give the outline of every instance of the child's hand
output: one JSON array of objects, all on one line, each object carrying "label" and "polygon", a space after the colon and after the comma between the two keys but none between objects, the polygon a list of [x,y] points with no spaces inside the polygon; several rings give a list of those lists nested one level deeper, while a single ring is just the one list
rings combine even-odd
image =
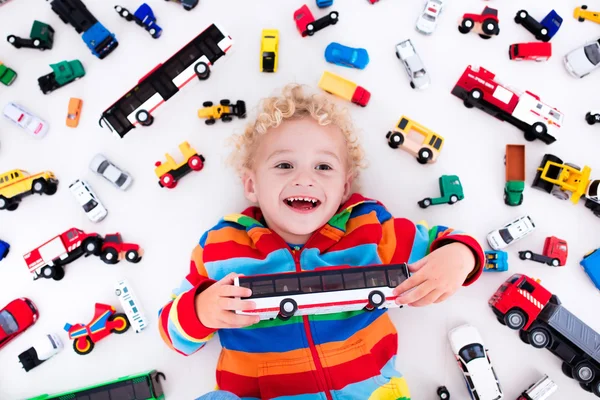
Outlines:
[{"label": "child's hand", "polygon": [[229,328],[240,328],[252,325],[260,321],[259,316],[237,315],[234,310],[245,310],[254,309],[256,306],[253,301],[236,299],[233,297],[249,297],[252,292],[250,289],[236,286],[233,285],[234,279],[239,274],[231,273],[216,282],[196,296],[195,301],[196,312],[202,324],[208,328],[216,329]]},{"label": "child's hand", "polygon": [[[423,306],[444,301],[462,286],[466,278],[473,270],[475,263],[475,258],[470,248],[459,242],[442,246],[414,264],[408,266],[413,275],[394,289],[394,295],[399,296],[396,300],[396,304],[407,304],[413,306]],[[409,289],[413,290],[406,294]]]}]

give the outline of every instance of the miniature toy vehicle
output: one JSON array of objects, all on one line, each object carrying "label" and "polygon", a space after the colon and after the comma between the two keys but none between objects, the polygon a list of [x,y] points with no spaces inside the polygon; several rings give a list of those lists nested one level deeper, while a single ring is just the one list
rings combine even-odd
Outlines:
[{"label": "miniature toy vehicle", "polygon": [[599,190],[600,184],[600,180],[595,180],[590,182],[587,189],[585,206],[593,212],[596,217],[600,217],[600,194]]},{"label": "miniature toy vehicle", "polygon": [[568,72],[573,76],[577,78],[582,78],[597,69],[600,64],[600,39],[589,42],[582,46],[568,53],[564,58],[564,65]]},{"label": "miniature toy vehicle", "polygon": [[523,43],[513,44],[509,46],[509,59],[519,61],[525,60],[538,61],[536,62],[546,61],[552,56],[552,45],[548,42],[533,42],[531,43]]},{"label": "miniature toy vehicle", "polygon": [[585,165],[583,169],[574,164],[564,163],[561,159],[554,155],[550,154],[545,154],[537,171],[532,187],[546,192],[562,200],[567,200],[570,198],[573,203],[577,204],[581,196],[585,195],[590,182],[591,168]]},{"label": "miniature toy vehicle", "polygon": [[519,252],[519,258],[523,260],[530,260],[547,264],[547,265],[556,267],[565,265],[568,257],[568,247],[567,242],[561,239],[552,236],[546,238],[542,254],[537,254],[528,250]]},{"label": "miniature toy vehicle", "polygon": [[460,33],[465,34],[469,33],[473,28],[477,34],[478,33],[481,38],[488,39],[495,35],[498,35],[500,30],[499,27],[498,11],[496,9],[486,6],[481,14],[465,13],[459,23],[458,29]]},{"label": "miniature toy vehicle", "polygon": [[58,181],[52,172],[48,171],[41,172],[32,176],[27,171],[16,169],[0,174],[0,210],[4,210],[13,211],[17,209],[23,197],[34,194],[40,194],[52,195],[56,193],[57,189]]},{"label": "miniature toy vehicle", "polygon": [[434,163],[437,159],[442,149],[444,139],[439,135],[420,124],[402,115],[395,128],[386,134],[388,141],[388,145],[393,149],[401,148],[414,156],[420,164]]},{"label": "miniature toy vehicle", "polygon": [[279,31],[275,29],[263,29],[262,33],[261,44],[260,69],[263,72],[277,72],[278,60]]},{"label": "miniature toy vehicle", "polygon": [[374,4],[380,1],[378,0],[366,0],[369,1],[370,4]]},{"label": "miniature toy vehicle", "polygon": [[545,144],[550,144],[556,141],[555,135],[562,125],[564,116],[560,111],[542,102],[540,97],[528,91],[522,93],[501,84],[497,80],[495,74],[481,67],[474,67],[468,66],[450,93],[463,100],[464,107],[471,108],[476,107],[502,121],[508,122],[522,131],[526,140],[531,141],[538,139],[542,140]]},{"label": "miniature toy vehicle", "polygon": [[506,182],[504,190],[504,201],[506,205],[513,206],[518,206],[522,204],[523,200],[523,193],[525,186],[525,145],[506,144],[505,164],[506,174]]},{"label": "miniature toy vehicle", "polygon": [[428,87],[430,83],[430,78],[419,55],[416,51],[410,39],[401,42],[396,45],[396,57],[402,61],[410,80],[410,86],[413,88],[424,89]]},{"label": "miniature toy vehicle", "polygon": [[118,282],[115,289],[115,293],[119,298],[122,308],[124,309],[129,320],[136,333],[141,332],[148,325],[147,320],[142,310],[139,302],[131,286],[127,280],[123,280]]},{"label": "miniature toy vehicle", "polygon": [[581,266],[596,287],[596,288],[600,290],[600,249],[597,249],[590,252],[584,256],[580,263]]},{"label": "miniature toy vehicle", "polygon": [[16,125],[23,129],[33,137],[37,138],[41,138],[45,136],[49,129],[49,126],[47,122],[39,118],[28,111],[23,107],[15,103],[8,103],[3,110],[3,115]]},{"label": "miniature toy vehicle", "polygon": [[100,222],[107,216],[108,212],[97,196],[93,191],[87,182],[78,179],[69,186],[71,192],[79,204],[83,209],[87,217],[93,222]]},{"label": "miniature toy vehicle", "polygon": [[339,14],[336,10],[323,17],[316,20],[307,5],[303,5],[302,7],[294,12],[294,18],[298,30],[303,37],[310,36],[328,26],[337,24],[339,18]]},{"label": "miniature toy vehicle", "polygon": [[557,295],[551,293],[536,280],[521,274],[515,274],[502,284],[488,302],[499,322],[514,330],[520,330],[519,335],[522,341],[538,349],[546,348],[557,357],[562,360],[562,370],[565,375],[578,381],[585,390],[593,392],[596,396],[600,398],[600,350],[598,346],[600,342],[600,335],[573,314],[562,305]]},{"label": "miniature toy vehicle", "polygon": [[578,19],[579,22],[583,22],[587,19],[593,22],[600,23],[600,12],[594,11],[587,11],[588,7],[587,5],[583,5],[580,7],[578,7],[574,9],[574,18]]},{"label": "miniature toy vehicle", "polygon": [[316,5],[320,8],[325,8],[333,5],[333,0],[316,0]]},{"label": "miniature toy vehicle", "polygon": [[75,128],[78,126],[82,107],[82,100],[78,98],[70,98],[68,106],[68,111],[66,121],[66,125],[69,127]]},{"label": "miniature toy vehicle", "polygon": [[237,276],[233,285],[249,288],[254,292],[247,299],[254,301],[256,308],[243,311],[237,309],[236,314],[251,315],[259,315],[261,320],[278,318],[287,321],[291,316],[325,314],[359,310],[371,311],[383,308],[402,307],[394,302],[397,296],[393,296],[393,289],[408,278],[408,269],[406,264],[390,264],[392,265],[352,266],[333,266],[307,271],[247,276]]},{"label": "miniature toy vehicle", "polygon": [[0,83],[4,84],[5,86],[9,86],[14,82],[17,77],[17,73],[12,69],[6,66],[4,63],[0,62]]},{"label": "miniature toy vehicle", "polygon": [[53,334],[48,334],[37,340],[34,345],[25,351],[19,354],[18,359],[25,371],[27,372],[45,362],[63,349],[63,343],[57,335]]},{"label": "miniature toy vehicle", "polygon": [[203,168],[205,160],[203,156],[198,154],[196,150],[192,148],[187,141],[180,144],[179,147],[184,159],[181,163],[176,163],[172,156],[166,152],[165,157],[167,161],[164,164],[159,161],[155,163],[155,173],[159,180],[159,186],[171,189],[175,188],[179,180],[184,176],[193,171],[199,171]]},{"label": "miniature toy vehicle", "polygon": [[74,60],[72,61],[63,61],[59,63],[50,65],[53,71],[53,72],[38,78],[38,83],[43,93],[47,94],[86,75],[82,63],[78,60]]},{"label": "miniature toy vehicle", "polygon": [[422,33],[427,35],[432,34],[437,26],[439,17],[443,10],[445,0],[426,0],[425,6],[423,12],[418,18],[416,24],[416,30]]},{"label": "miniature toy vehicle", "polygon": [[590,110],[592,111],[587,112],[585,118],[586,122],[590,125],[593,125],[597,123],[600,123],[600,110]]},{"label": "miniature toy vehicle", "polygon": [[134,263],[138,263],[142,258],[143,252],[139,245],[130,243],[124,243],[119,232],[114,234],[107,234],[103,239],[99,257],[107,264],[117,264],[121,259],[125,259],[129,262]]},{"label": "miniature toy vehicle", "polygon": [[517,400],[547,400],[558,390],[558,386],[545,374],[540,380],[533,384],[526,390],[521,394]]},{"label": "miniature toy vehicle", "polygon": [[7,242],[0,240],[0,261],[2,261],[8,254],[10,250],[10,246]]},{"label": "miniature toy vehicle", "polygon": [[440,400],[450,400],[450,394],[448,390],[445,386],[441,386],[437,388],[437,395],[438,395]]},{"label": "miniature toy vehicle", "polygon": [[325,71],[321,77],[318,86],[320,88],[328,93],[335,95],[360,106],[366,107],[370,99],[371,95],[369,91],[353,82],[339,76],[328,71]]},{"label": "miniature toy vehicle", "polygon": [[42,50],[52,49],[54,36],[54,29],[49,25],[39,21],[35,20],[31,29],[30,36],[28,39],[19,37],[12,35],[7,36],[7,41],[18,49],[23,47],[26,48],[32,48]]},{"label": "miniature toy vehicle", "polygon": [[337,65],[342,66],[360,69],[364,69],[369,63],[369,56],[367,50],[362,48],[353,48],[342,45],[336,42],[332,42],[327,47],[325,51],[325,57],[326,61]]},{"label": "miniature toy vehicle", "polygon": [[547,43],[558,31],[563,21],[563,19],[553,10],[548,13],[540,23],[528,14],[527,10],[519,10],[514,19],[516,23],[521,25],[536,37],[536,39]]},{"label": "miniature toy vehicle", "polygon": [[464,194],[461,182],[458,176],[450,175],[444,175],[439,178],[439,184],[441,197],[433,198],[426,198],[418,202],[419,206],[422,208],[428,208],[429,206],[442,204],[446,203],[452,205],[459,201],[464,199]]},{"label": "miniature toy vehicle", "polygon": [[22,333],[37,321],[39,314],[37,308],[32,301],[27,298],[19,298],[12,301],[0,310],[0,349]]},{"label": "miniature toy vehicle", "polygon": [[531,218],[527,215],[518,218],[499,229],[491,232],[487,236],[487,241],[491,248],[495,250],[500,250],[530,234],[535,229],[535,225]]},{"label": "miniature toy vehicle", "polygon": [[503,395],[500,385],[490,359],[488,351],[485,347],[479,331],[472,325],[466,324],[453,329],[448,333],[448,337],[452,350],[460,369],[464,376],[466,384],[473,399],[489,400],[502,399]]},{"label": "miniature toy vehicle", "polygon": [[485,251],[485,261],[484,272],[487,271],[503,272],[508,270],[508,254],[503,251],[490,250],[492,251]]},{"label": "miniature toy vehicle", "polygon": [[199,1],[200,0],[166,0],[169,1],[173,1],[181,4],[186,11],[190,11],[198,5]]},{"label": "miniature toy vehicle", "polygon": [[203,109],[198,110],[198,118],[206,118],[205,123],[207,125],[213,125],[218,118],[224,122],[231,122],[234,116],[242,119],[246,117],[246,106],[244,101],[239,100],[233,105],[229,99],[224,99],[220,101],[219,105],[214,105],[213,102],[208,101],[203,103]]},{"label": "miniature toy vehicle", "polygon": [[87,325],[79,324],[72,325],[68,323],[64,325],[64,329],[68,334],[70,339],[74,340],[73,345],[74,351],[80,355],[85,355],[90,353],[94,348],[96,343],[112,333],[121,334],[127,331],[130,327],[130,323],[125,314],[117,313],[114,307],[106,304],[96,303],[94,316],[91,322]]},{"label": "miniature toy vehicle", "polygon": [[97,154],[90,163],[89,167],[91,171],[97,173],[103,177],[117,188],[121,190],[127,190],[131,185],[133,181],[131,175],[118,167],[101,154]]},{"label": "miniature toy vehicle", "polygon": [[156,18],[152,9],[147,3],[142,3],[133,14],[125,8],[119,5],[113,7],[120,16],[128,21],[135,21],[136,24],[144,28],[152,37],[156,39],[160,37],[163,29],[156,24]]}]

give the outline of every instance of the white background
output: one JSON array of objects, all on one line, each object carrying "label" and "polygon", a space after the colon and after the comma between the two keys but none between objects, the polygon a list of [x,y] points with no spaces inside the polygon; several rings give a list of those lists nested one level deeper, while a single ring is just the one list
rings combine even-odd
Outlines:
[{"label": "white background", "polygon": [[[510,273],[490,273],[439,306],[390,311],[399,332],[398,369],[406,375],[414,400],[434,399],[437,385],[446,385],[456,400],[469,398],[460,372],[454,362],[446,337],[447,330],[468,321],[479,328],[489,349],[507,399],[513,399],[545,372],[561,386],[555,399],[594,398],[560,372],[560,361],[547,351],[522,344],[517,334],[497,322],[486,301],[512,271],[537,276],[575,314],[599,331],[598,292],[578,264],[584,254],[600,245],[600,221],[583,206],[560,201],[529,186],[542,156],[550,151],[568,162],[599,168],[600,127],[588,127],[583,118],[588,109],[600,107],[597,91],[600,72],[579,80],[567,74],[561,58],[572,49],[600,35],[600,26],[591,22],[580,23],[571,16],[579,1],[504,1],[450,0],[436,32],[428,38],[415,31],[414,24],[425,2],[418,0],[383,0],[373,6],[365,0],[336,0],[333,9],[340,11],[340,23],[306,39],[298,35],[292,13],[304,3],[299,0],[205,0],[189,13],[176,4],[149,0],[165,32],[157,41],[136,24],[125,22],[113,9],[113,2],[86,0],[91,12],[119,38],[119,47],[103,61],[93,56],[71,26],[62,23],[44,0],[15,0],[0,8],[0,36],[12,34],[27,36],[34,18],[51,24],[57,32],[52,51],[18,50],[0,39],[0,58],[20,75],[11,87],[0,87],[0,103],[17,102],[51,123],[47,137],[37,142],[2,118],[0,122],[0,171],[20,168],[33,172],[52,170],[61,181],[57,195],[25,198],[16,212],[0,211],[0,238],[13,244],[9,257],[0,263],[0,307],[16,297],[29,296],[41,311],[37,324],[0,351],[0,399],[7,400],[67,390],[150,369],[162,370],[168,377],[164,387],[168,399],[191,399],[214,388],[219,344],[215,339],[199,353],[186,358],[164,346],[157,331],[156,313],[188,270],[189,255],[200,236],[224,214],[241,211],[247,205],[234,172],[226,166],[228,136],[243,129],[243,122],[221,123],[208,127],[195,116],[203,101],[225,98],[246,100],[251,117],[259,100],[292,81],[315,86],[325,68],[353,80],[373,93],[367,109],[349,104],[370,163],[361,180],[364,195],[381,200],[394,215],[457,227],[473,234],[484,243],[486,233],[527,212],[537,224],[536,232],[510,248]],[[539,141],[527,144],[527,184],[524,204],[517,209],[503,205],[504,168],[503,161],[506,143],[525,143],[522,132],[476,109],[468,110],[449,92],[468,64],[485,66],[507,84],[539,94],[545,102],[562,110],[566,117],[557,142],[549,147]],[[157,64],[165,60],[212,22],[219,22],[235,41],[231,54],[217,63],[208,82],[192,83],[159,109],[153,127],[133,130],[122,140],[97,127],[100,114]],[[67,267],[64,281],[32,281],[21,255],[72,226],[103,234],[120,231],[126,241],[137,242],[145,249],[145,258],[137,265],[124,262],[110,267],[97,258],[80,259]],[[76,356],[62,327],[65,323],[90,322],[96,301],[120,306],[112,287],[122,277],[129,279],[152,322],[145,332],[106,337],[89,356]],[[509,61],[507,53],[510,43],[534,41],[534,37],[512,19],[521,6],[540,21],[553,6],[565,21],[552,42],[554,57],[546,63]],[[390,150],[384,137],[403,113],[446,137],[446,144],[436,165],[421,166],[408,153]],[[177,145],[185,139],[208,159],[203,171],[186,176],[175,190],[160,189],[152,168],[168,152],[178,157]],[[394,55],[394,45],[407,37],[412,39],[431,75],[433,85],[423,93],[411,90],[405,71]],[[21,369],[16,358],[34,339],[49,332],[58,332],[67,346],[61,354],[27,374]],[[499,6],[501,35],[486,41],[474,34],[460,35],[456,22],[464,12],[480,12],[486,4]],[[85,78],[45,96],[37,86],[37,78],[51,71],[47,64],[80,58],[86,70]],[[527,248],[541,253],[545,236],[565,238],[571,247],[567,267],[555,268],[519,260],[516,253]],[[109,210],[108,218],[96,225],[88,221],[67,189],[76,178],[86,178]],[[325,63],[323,52],[330,41],[368,49],[372,61],[364,71],[351,70]],[[467,199],[453,206],[443,205],[422,211],[415,203],[438,192],[438,177],[443,174],[460,175]],[[88,169],[88,163],[99,151],[134,176],[134,186],[122,193]],[[260,32],[264,27],[280,30],[280,60],[277,74],[259,73]],[[82,97],[84,104],[80,126],[76,129],[64,127],[69,97]],[[317,18],[325,14],[311,0],[309,5]],[[120,4],[133,11],[140,3],[126,0]]]}]

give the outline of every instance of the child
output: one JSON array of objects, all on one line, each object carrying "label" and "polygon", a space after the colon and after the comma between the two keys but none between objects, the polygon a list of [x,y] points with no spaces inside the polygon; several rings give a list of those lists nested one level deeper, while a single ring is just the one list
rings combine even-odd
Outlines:
[{"label": "child", "polygon": [[232,285],[236,274],[250,275],[315,269],[324,266],[347,265],[358,266],[408,262],[413,276],[395,288],[396,303],[421,306],[444,301],[461,286],[470,284],[481,274],[484,253],[474,238],[440,225],[430,229],[401,218],[393,218],[382,204],[350,191],[362,162],[362,152],[347,114],[323,95],[305,95],[301,86],[288,85],[281,95],[264,100],[257,118],[238,139],[234,158],[240,170],[247,199],[260,207],[250,207],[241,214],[228,215],[203,235],[192,254],[190,271],[171,301],[160,312],[160,332],[166,343],[181,354],[190,355],[203,347],[218,330],[222,349],[216,373],[218,387],[242,398],[280,399],[298,395],[303,399],[411,399],[403,376],[396,371],[397,333],[385,310],[348,312],[316,316],[296,316],[287,320],[259,321],[258,316],[237,315],[234,310],[254,309],[253,301],[236,299],[250,296],[251,290]]}]

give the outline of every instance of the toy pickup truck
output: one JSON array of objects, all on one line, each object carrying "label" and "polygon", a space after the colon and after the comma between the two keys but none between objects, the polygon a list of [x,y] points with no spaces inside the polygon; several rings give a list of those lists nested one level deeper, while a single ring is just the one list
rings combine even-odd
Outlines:
[{"label": "toy pickup truck", "polygon": [[418,205],[422,208],[426,208],[433,205],[437,205],[446,203],[452,205],[459,201],[464,199],[464,194],[461,182],[458,176],[450,175],[444,175],[439,178],[439,184],[441,197],[433,198],[426,198],[418,202]]},{"label": "toy pickup truck", "polygon": [[53,49],[54,29],[49,25],[39,21],[35,20],[31,29],[30,38],[27,39],[12,35],[7,36],[7,41],[18,49],[23,47],[26,48],[30,48],[42,50]]},{"label": "toy pickup truck", "polygon": [[40,88],[45,95],[76,80],[86,75],[82,63],[78,60],[74,60],[72,61],[63,61],[56,64],[51,64],[50,67],[52,68],[53,72],[38,78],[38,83]]}]

